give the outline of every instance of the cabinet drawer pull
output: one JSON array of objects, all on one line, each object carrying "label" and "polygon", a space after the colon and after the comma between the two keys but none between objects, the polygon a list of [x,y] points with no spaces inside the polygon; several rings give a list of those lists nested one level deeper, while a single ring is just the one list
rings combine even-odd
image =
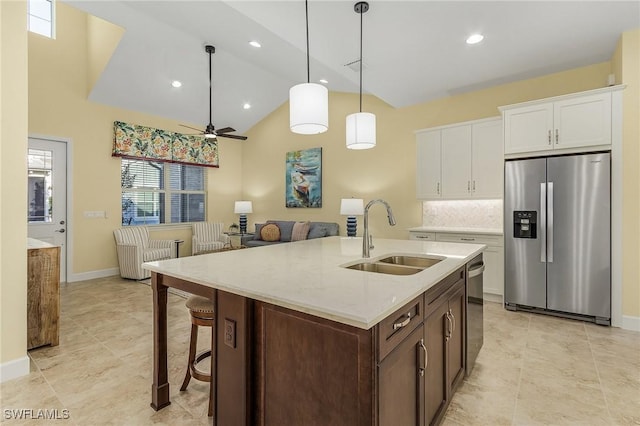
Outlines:
[{"label": "cabinet drawer pull", "polygon": [[463,241],[475,241],[475,238],[459,238]]},{"label": "cabinet drawer pull", "polygon": [[392,328],[394,329],[392,330],[397,330],[406,326],[410,323],[411,319],[411,313],[408,313],[407,312],[406,317],[403,321],[394,323]]},{"label": "cabinet drawer pull", "polygon": [[427,235],[417,235],[414,237],[421,239],[429,239],[431,238]]},{"label": "cabinet drawer pull", "polygon": [[452,311],[452,309],[449,309],[450,321],[452,322],[452,326],[451,333],[455,332],[456,327],[456,323],[455,316]]},{"label": "cabinet drawer pull", "polygon": [[425,375],[425,372],[428,366],[428,352],[426,347],[424,343],[424,339],[420,339],[420,340],[419,344],[424,353],[424,363],[422,367],[419,367],[419,376],[422,377]]},{"label": "cabinet drawer pull", "polygon": [[451,338],[453,331],[453,322],[451,318],[450,313],[448,310],[446,313],[445,311],[445,317],[447,321],[447,326],[445,332],[445,341],[447,341]]}]

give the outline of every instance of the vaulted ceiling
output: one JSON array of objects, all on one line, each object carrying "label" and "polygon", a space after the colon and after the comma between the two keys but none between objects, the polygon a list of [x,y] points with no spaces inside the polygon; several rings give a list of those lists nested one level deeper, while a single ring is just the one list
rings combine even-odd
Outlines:
[{"label": "vaulted ceiling", "polygon": [[[170,118],[189,124],[209,122],[208,57],[203,47],[209,43],[216,47],[213,63],[213,122],[217,128],[229,126],[243,133],[287,100],[289,87],[306,81],[305,1],[151,1],[113,1],[67,0],[68,4],[124,28],[125,32],[112,57],[90,93],[92,101]],[[369,11],[363,15],[363,92],[376,96],[394,107],[403,107],[451,95],[610,60],[621,32],[640,27],[640,1],[426,1],[372,0]],[[309,1],[310,81],[326,80],[330,91],[359,92],[358,66],[346,66],[359,59],[360,15],[354,12],[354,1],[314,1]],[[467,45],[464,40],[472,33],[482,33],[486,38],[477,45]],[[262,48],[256,48],[249,45],[252,40],[260,41]],[[183,83],[178,89],[171,86],[173,79]]]}]

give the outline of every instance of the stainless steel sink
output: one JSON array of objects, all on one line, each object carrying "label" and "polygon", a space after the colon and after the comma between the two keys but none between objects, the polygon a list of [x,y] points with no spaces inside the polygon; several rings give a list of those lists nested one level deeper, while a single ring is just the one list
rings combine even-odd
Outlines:
[{"label": "stainless steel sink", "polygon": [[362,271],[379,273],[395,275],[410,275],[415,274],[422,271],[425,268],[397,265],[386,263],[375,263],[364,262],[358,263],[345,267],[348,269],[350,269]]},{"label": "stainless steel sink", "polygon": [[402,255],[395,255],[380,259],[379,262],[396,265],[402,265],[416,267],[424,269],[432,266],[440,262],[442,259],[426,257],[421,257]]}]

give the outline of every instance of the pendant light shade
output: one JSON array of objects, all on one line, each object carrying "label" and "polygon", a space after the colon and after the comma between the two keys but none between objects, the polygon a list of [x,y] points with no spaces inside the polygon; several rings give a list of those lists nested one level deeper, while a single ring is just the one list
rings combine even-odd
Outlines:
[{"label": "pendant light shade", "polygon": [[364,112],[349,114],[346,119],[346,146],[350,149],[367,149],[375,147],[376,143],[376,118],[375,114]]},{"label": "pendant light shade", "polygon": [[306,34],[307,52],[307,83],[299,84],[290,89],[290,128],[292,132],[300,134],[317,134],[322,133],[328,130],[328,91],[326,87],[318,84],[310,83],[309,56],[309,31],[308,8],[308,1],[305,0]]},{"label": "pendant light shade", "polygon": [[368,149],[376,146],[376,118],[374,114],[370,113],[362,112],[362,75],[363,71],[362,50],[362,21],[363,14],[369,10],[369,4],[366,2],[359,2],[354,5],[354,11],[360,15],[360,91],[359,95],[360,107],[360,112],[348,115],[346,119],[346,147],[349,149]]},{"label": "pendant light shade", "polygon": [[314,83],[304,83],[291,87],[290,92],[290,128],[292,132],[300,134],[317,134],[322,133],[328,130],[328,91],[326,87],[322,85]]}]

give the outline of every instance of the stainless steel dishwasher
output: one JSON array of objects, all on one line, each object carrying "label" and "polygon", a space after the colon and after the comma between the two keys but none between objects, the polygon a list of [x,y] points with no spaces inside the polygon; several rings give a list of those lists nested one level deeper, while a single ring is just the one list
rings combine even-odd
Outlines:
[{"label": "stainless steel dishwasher", "polygon": [[483,260],[482,253],[467,263],[466,277],[467,276],[467,318],[466,355],[466,377],[470,374],[473,368],[479,352],[483,344],[483,274],[485,267]]}]

